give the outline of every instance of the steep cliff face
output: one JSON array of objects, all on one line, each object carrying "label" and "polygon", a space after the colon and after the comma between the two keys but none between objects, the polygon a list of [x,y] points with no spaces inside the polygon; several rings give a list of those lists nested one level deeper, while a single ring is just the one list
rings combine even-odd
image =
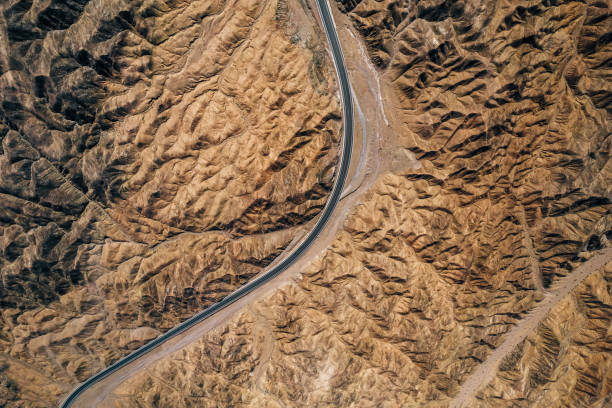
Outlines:
[{"label": "steep cliff face", "polygon": [[312,27],[291,32],[288,18],[305,10],[276,1],[16,1],[0,5],[0,387],[0,406],[49,406],[64,392],[123,355],[221,298],[259,272],[295,238],[323,206],[332,181],[341,123],[333,73]]},{"label": "steep cliff face", "polygon": [[367,45],[369,59],[379,70],[394,134],[388,145],[411,151],[421,163],[421,168],[382,173],[322,258],[302,273],[302,279],[266,298],[198,342],[124,383],[115,393],[118,406],[136,406],[136,400],[163,407],[171,403],[213,405],[217,399],[227,406],[373,407],[418,406],[607,406],[610,402],[612,292],[610,242],[612,238],[610,137],[612,133],[610,57],[612,50],[612,3],[608,1],[362,1],[337,2]]}]

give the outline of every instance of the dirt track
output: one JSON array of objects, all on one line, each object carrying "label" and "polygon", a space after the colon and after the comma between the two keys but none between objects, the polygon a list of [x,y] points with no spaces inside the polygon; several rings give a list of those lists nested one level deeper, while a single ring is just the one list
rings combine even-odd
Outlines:
[{"label": "dirt track", "polygon": [[599,252],[586,262],[565,277],[559,280],[550,290],[542,301],[508,333],[503,343],[489,355],[487,359],[469,376],[462,386],[459,393],[449,406],[453,408],[472,406],[471,402],[478,392],[492,380],[496,374],[500,363],[505,356],[514,350],[527,336],[533,332],[554,306],[566,296],[591,274],[599,270],[609,262],[612,262],[612,247]]}]

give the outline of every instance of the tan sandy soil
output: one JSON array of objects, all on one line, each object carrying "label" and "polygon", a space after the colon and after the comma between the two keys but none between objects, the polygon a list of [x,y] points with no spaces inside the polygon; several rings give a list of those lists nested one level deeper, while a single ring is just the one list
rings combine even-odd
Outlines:
[{"label": "tan sandy soil", "polygon": [[[364,41],[369,59],[379,71],[382,98],[391,131],[382,135],[380,146],[397,160],[398,166],[381,163],[379,177],[361,198],[326,252],[303,270],[300,280],[265,296],[192,344],[125,381],[107,402],[112,406],[238,406],[345,407],[448,406],[456,400],[471,406],[609,406],[610,382],[609,370],[611,290],[607,263],[612,229],[610,213],[610,79],[606,64],[610,54],[611,3],[534,1],[508,2],[382,1],[364,0],[339,3]],[[272,351],[268,358],[270,335],[261,336],[262,315],[271,331]],[[422,166],[402,166],[414,155]],[[342,37],[344,48],[359,51],[359,45],[346,46],[348,36]],[[372,80],[358,80],[366,90]]]},{"label": "tan sandy soil", "polygon": [[[546,295],[544,299],[505,335],[503,343],[487,356],[486,360],[474,371],[462,385],[459,393],[449,406],[457,408],[474,405],[473,399],[480,389],[491,382],[499,370],[500,363],[505,359],[516,359],[521,352],[517,347],[521,343],[538,328],[541,323],[560,302],[567,302],[567,296],[592,274],[603,271],[604,265],[607,272],[612,270],[612,249],[607,249],[595,255],[575,270],[557,282]],[[612,389],[609,385],[603,384],[602,396],[609,396]],[[537,369],[529,373],[533,376],[545,377],[544,373]],[[605,370],[603,366],[599,369]]]},{"label": "tan sandy soil", "polygon": [[[610,400],[612,294],[609,261],[612,236],[610,151],[612,84],[609,68],[612,8],[611,1],[545,1],[348,0],[335,2],[346,16],[335,15],[365,122],[366,157],[381,160],[354,164],[356,193],[348,195],[325,236],[291,272],[202,325],[158,356],[119,376],[97,395],[101,406],[132,407],[445,407],[452,405],[499,407],[609,406]],[[73,186],[90,183],[93,191],[69,201],[88,208],[91,219],[126,242],[127,236],[168,237],[176,234],[163,223],[181,201],[150,194],[141,178],[130,176],[124,183],[136,209],[147,213],[118,223],[102,199],[111,186],[96,187],[98,165],[88,165],[88,176],[81,182],[70,169],[56,177],[64,192],[74,191],[61,177],[69,177]],[[280,252],[294,236],[284,225],[285,201],[277,197],[278,203],[261,210],[248,228],[237,222],[220,234],[235,242],[236,236],[268,231],[277,213],[282,221],[278,240],[262,258]],[[18,363],[35,369],[24,374],[38,373],[39,367],[20,357],[2,372],[6,398],[36,405],[38,389],[57,396],[63,385],[48,377],[28,377],[36,387],[29,395],[11,381]],[[44,164],[26,166],[40,157],[11,132],[2,140],[7,162],[53,175]],[[294,58],[312,56],[296,39],[292,11],[309,4],[300,1],[274,8],[274,21],[285,22],[286,43]],[[45,310],[9,330],[22,337],[35,324],[86,332],[97,324],[93,313],[68,326],[48,318]],[[202,210],[196,220],[175,219],[185,231],[194,225],[228,225],[233,209],[219,206]],[[336,141],[339,120],[336,94],[311,92],[307,107],[315,96],[332,115],[321,132]],[[72,212],[19,205],[63,228]],[[9,258],[22,245],[43,241],[44,234],[21,240],[14,227],[5,234]],[[10,85],[3,95],[20,95],[18,69],[5,70],[11,59],[4,54],[3,82]],[[54,361],[57,348],[36,342],[46,361]],[[132,246],[117,253],[127,262],[139,253]],[[151,32],[162,37],[178,27],[163,24]],[[220,13],[228,22],[214,27],[240,27],[229,23],[239,15]],[[70,120],[76,115],[61,104],[56,108]],[[319,83],[334,86],[331,71]],[[227,221],[211,224],[210,212]],[[24,127],[33,141],[37,127]],[[5,96],[4,106],[15,107],[15,100]],[[210,13],[216,15],[220,3],[211,3]],[[55,153],[60,141],[43,150]],[[268,22],[263,33],[276,32]],[[75,74],[65,81],[79,84]],[[17,115],[11,123],[27,123]],[[214,251],[206,259],[221,259]],[[315,203],[301,214],[318,209]],[[318,107],[312,117],[321,121]],[[278,179],[268,181],[275,191]],[[80,305],[92,302],[83,295]],[[223,135],[224,127],[210,134]]]},{"label": "tan sandy soil", "polygon": [[298,237],[323,206],[332,182],[342,121],[333,70],[322,43],[311,27],[297,34],[289,28],[290,14],[301,5],[274,1],[233,0],[229,1],[8,1],[0,4],[0,384],[0,406],[50,406],[77,383],[234,290],[261,271]]}]

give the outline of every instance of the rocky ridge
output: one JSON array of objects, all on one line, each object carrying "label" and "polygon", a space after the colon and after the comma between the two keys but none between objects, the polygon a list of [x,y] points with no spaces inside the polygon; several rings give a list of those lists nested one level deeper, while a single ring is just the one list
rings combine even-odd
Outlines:
[{"label": "rocky ridge", "polygon": [[[612,241],[610,138],[612,127],[609,61],[611,53],[612,5],[609,1],[422,1],[365,0],[337,2],[367,45],[369,57],[381,74],[387,108],[391,107],[394,136],[385,142],[390,150],[406,149],[418,157],[422,167],[383,172],[321,259],[302,272],[302,279],[261,300],[202,339],[131,378],[114,392],[116,406],[178,406],[214,406],[214,400],[224,406],[321,407],[450,406],[468,379],[545,298],[556,295],[557,286]],[[610,402],[611,258],[605,267],[589,270],[586,279],[558,302],[522,343],[502,360],[491,382],[485,382],[467,406],[607,406]]]},{"label": "rocky ridge", "polygon": [[341,119],[330,63],[324,59],[316,36],[289,37],[285,2],[240,0],[228,1],[10,1],[0,6],[0,273],[0,406],[47,407],[82,380],[239,287],[277,257],[324,205],[333,177]]}]

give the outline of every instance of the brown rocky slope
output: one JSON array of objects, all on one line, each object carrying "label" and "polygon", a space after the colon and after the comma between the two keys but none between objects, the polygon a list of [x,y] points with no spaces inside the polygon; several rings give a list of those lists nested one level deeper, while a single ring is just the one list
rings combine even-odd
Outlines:
[{"label": "brown rocky slope", "polygon": [[288,32],[288,6],[285,2],[244,0],[158,1],[39,1],[9,0],[0,6],[0,407],[48,407],[79,382],[223,296],[258,273],[288,245],[323,206],[332,181],[340,129],[340,111],[331,68],[311,27],[298,33]]},{"label": "brown rocky slope", "polygon": [[[612,293],[610,242],[612,238],[610,137],[612,130],[610,58],[612,54],[612,3],[608,1],[459,1],[427,0],[419,1],[341,1],[339,5],[368,47],[369,58],[379,70],[395,137],[384,141],[390,150],[404,148],[414,153],[423,165],[419,170],[383,171],[322,258],[303,271],[301,280],[263,299],[194,344],[161,361],[122,384],[108,401],[114,406],[387,407],[407,406],[442,407],[462,403],[466,406],[609,406],[612,387],[611,335]],[[513,328],[527,336],[516,348],[509,350],[490,377],[483,374],[474,390],[462,389],[467,379],[495,355]],[[544,301],[553,306],[542,317],[533,314]]]}]

